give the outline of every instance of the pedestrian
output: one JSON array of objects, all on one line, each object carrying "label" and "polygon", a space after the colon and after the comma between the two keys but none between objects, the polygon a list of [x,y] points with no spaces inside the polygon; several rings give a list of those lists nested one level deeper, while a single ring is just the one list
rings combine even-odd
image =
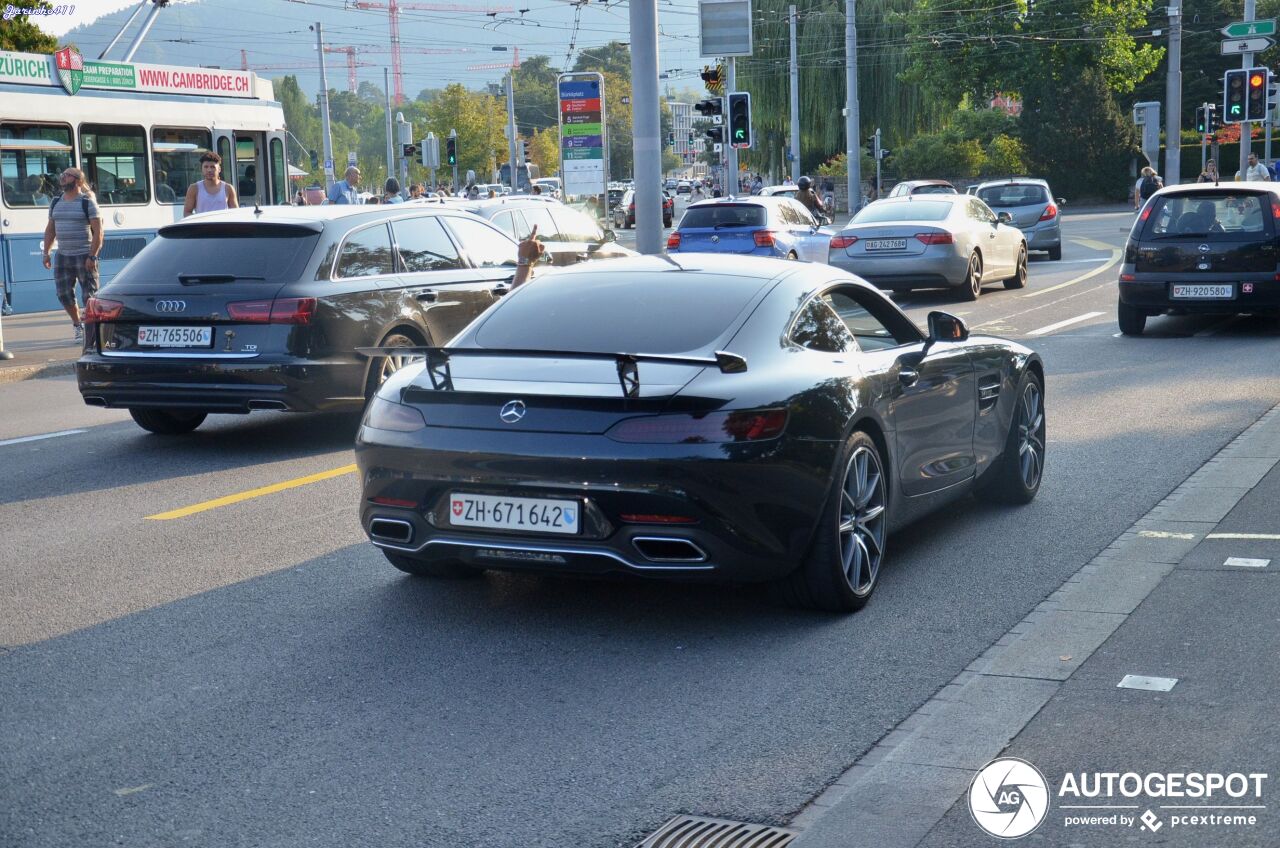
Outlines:
[{"label": "pedestrian", "polygon": [[472,183],[467,189],[466,197],[470,200],[477,200],[480,198],[480,194],[478,186]]},{"label": "pedestrian", "polygon": [[[52,200],[42,246],[43,267],[53,270],[57,296],[73,323],[75,341],[83,343],[84,333],[75,287],[78,281],[85,304],[97,292],[99,280],[99,255],[103,242],[102,218],[94,195],[88,188],[83,172],[76,168],[68,168],[60,174],[59,184],[64,192]],[[51,260],[51,252],[56,241],[58,250]]]},{"label": "pedestrian", "polygon": [[384,188],[384,194],[382,202],[386,204],[404,203],[404,199],[400,195],[400,186],[398,181],[395,177],[390,177],[385,181]]},{"label": "pedestrian", "polygon": [[353,165],[346,169],[343,180],[335,182],[329,189],[327,198],[330,203],[337,204],[348,204],[355,205],[359,203],[358,196],[358,188],[360,177],[360,169]]},{"label": "pedestrian", "polygon": [[1208,159],[1204,168],[1196,180],[1200,183],[1218,183],[1221,179],[1214,159]]},{"label": "pedestrian", "polygon": [[409,188],[410,198],[411,200],[420,199],[423,195],[423,188],[421,184],[417,183],[412,183]]},{"label": "pedestrian", "polygon": [[542,186],[538,184],[534,184],[531,189],[531,193],[536,196],[540,196],[542,193]]},{"label": "pedestrian", "polygon": [[1143,203],[1163,187],[1163,182],[1152,166],[1145,166],[1142,170],[1139,178],[1134,185],[1133,197],[1134,209],[1139,209]]},{"label": "pedestrian", "polygon": [[496,192],[494,188],[490,187],[487,195],[488,199],[493,199],[497,197]]},{"label": "pedestrian", "polygon": [[[1257,154],[1250,152],[1248,155],[1247,166],[1244,172],[1243,177],[1243,181],[1271,181],[1272,177],[1270,170],[1264,165],[1260,163]],[[1239,182],[1242,178],[1241,173],[1237,170],[1236,179]]]},{"label": "pedestrian", "polygon": [[233,187],[221,179],[221,156],[211,151],[203,154],[200,159],[200,163],[203,179],[189,186],[186,194],[184,206],[184,217],[197,213],[234,208],[238,208],[239,204],[237,193]]}]

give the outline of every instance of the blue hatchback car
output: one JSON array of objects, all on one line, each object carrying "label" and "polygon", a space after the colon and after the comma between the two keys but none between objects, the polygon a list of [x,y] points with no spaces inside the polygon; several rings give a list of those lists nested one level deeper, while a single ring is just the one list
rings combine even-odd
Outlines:
[{"label": "blue hatchback car", "polygon": [[826,263],[834,231],[821,227],[801,202],[785,196],[749,196],[712,199],[689,205],[677,228],[668,236],[667,253],[730,253]]}]

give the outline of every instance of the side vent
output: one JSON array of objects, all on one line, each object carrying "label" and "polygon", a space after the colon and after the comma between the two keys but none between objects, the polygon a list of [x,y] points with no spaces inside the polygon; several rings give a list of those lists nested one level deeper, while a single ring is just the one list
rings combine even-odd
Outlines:
[{"label": "side vent", "polygon": [[635,848],[783,848],[790,845],[797,835],[797,831],[769,826],[744,823],[728,820],[682,815],[670,820]]},{"label": "side vent", "polygon": [[147,240],[142,237],[124,237],[120,238],[105,238],[99,257],[104,261],[111,260],[126,260],[131,259],[135,256],[145,247]]},{"label": "side vent", "polygon": [[996,405],[1000,393],[1001,383],[999,375],[986,375],[978,379],[978,400],[980,412],[988,411]]}]

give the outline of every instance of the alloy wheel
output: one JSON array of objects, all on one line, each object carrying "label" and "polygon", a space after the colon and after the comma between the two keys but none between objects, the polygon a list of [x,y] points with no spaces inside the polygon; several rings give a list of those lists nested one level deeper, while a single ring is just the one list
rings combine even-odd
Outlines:
[{"label": "alloy wheel", "polygon": [[841,490],[839,535],[841,559],[845,577],[856,596],[863,597],[870,594],[876,583],[883,555],[886,529],[885,481],[880,459],[876,451],[864,445],[859,445],[851,456]]},{"label": "alloy wheel", "polygon": [[1023,484],[1029,489],[1034,489],[1038,484],[1043,470],[1045,421],[1040,388],[1036,382],[1030,380],[1024,389],[1019,405],[1018,415],[1019,465]]},{"label": "alloy wheel", "polygon": [[982,264],[980,256],[975,252],[970,259],[968,272],[971,289],[975,298],[981,294],[982,284],[981,280],[982,270]]},{"label": "alloy wheel", "polygon": [[[394,354],[383,357],[378,380],[379,387],[393,374],[402,368],[414,363],[423,361],[424,356],[405,353],[407,354]],[[397,336],[387,342],[386,347],[413,347],[412,341],[402,336]]]}]

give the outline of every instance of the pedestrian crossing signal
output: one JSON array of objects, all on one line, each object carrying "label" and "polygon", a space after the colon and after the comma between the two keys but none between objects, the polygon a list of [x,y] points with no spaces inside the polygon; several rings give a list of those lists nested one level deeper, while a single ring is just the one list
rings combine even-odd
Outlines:
[{"label": "pedestrian crossing signal", "polygon": [[451,136],[446,139],[446,164],[451,167],[457,165],[456,138]]}]

